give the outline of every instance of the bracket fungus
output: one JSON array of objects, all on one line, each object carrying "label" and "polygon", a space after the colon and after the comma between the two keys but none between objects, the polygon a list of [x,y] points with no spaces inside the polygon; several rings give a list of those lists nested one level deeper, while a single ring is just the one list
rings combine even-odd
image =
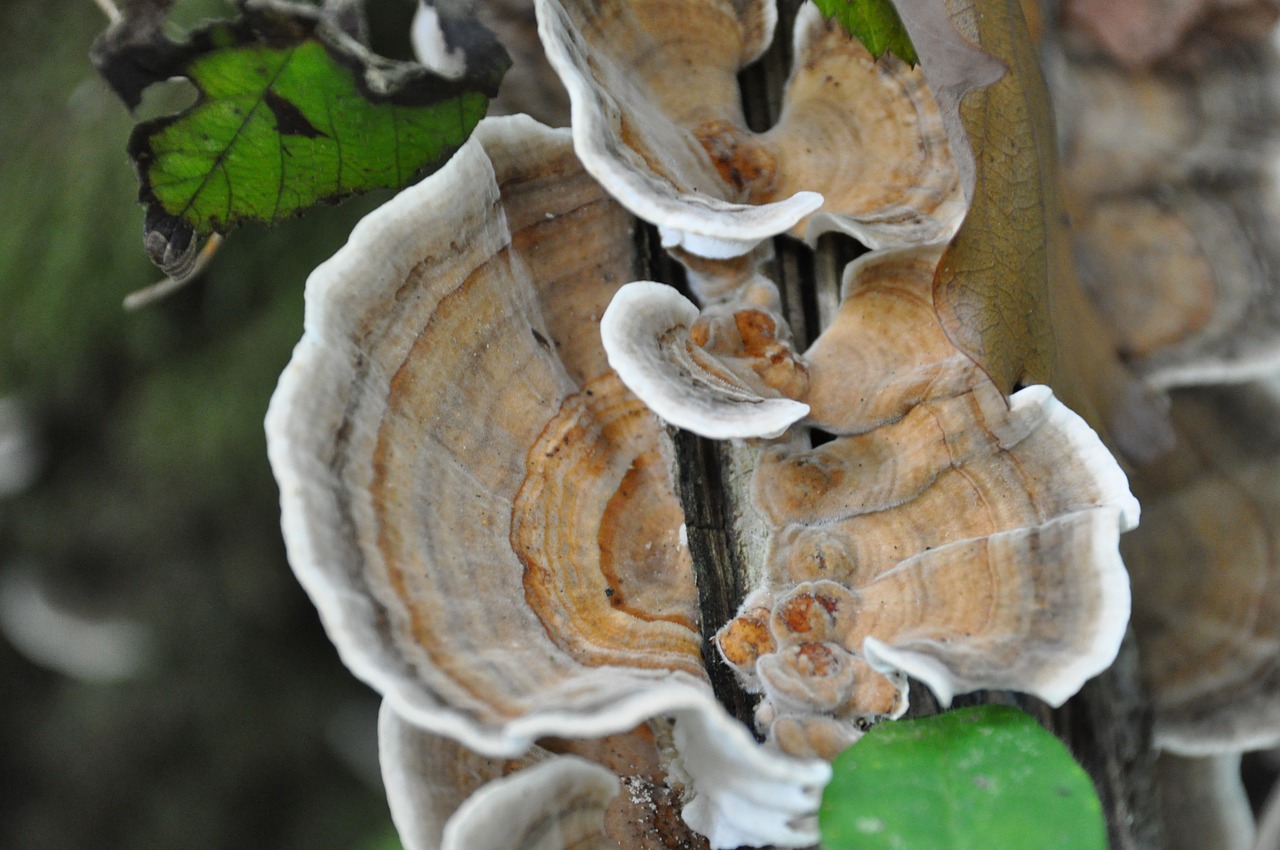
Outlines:
[{"label": "bracket fungus", "polygon": [[661,747],[669,745],[670,723],[660,722],[606,738],[584,740],[546,739],[514,759],[485,758],[445,737],[434,735],[404,721],[385,703],[379,722],[381,760],[392,813],[406,848],[439,847],[443,850],[505,850],[510,847],[546,847],[551,850],[582,846],[678,848],[706,848],[706,839],[692,832],[679,816],[679,795],[666,781],[660,759]]},{"label": "bracket fungus", "polygon": [[1140,645],[1144,678],[1152,695],[1156,745],[1183,755],[1211,755],[1274,746],[1280,739],[1280,664],[1277,601],[1280,597],[1280,542],[1276,536],[1280,523],[1280,437],[1275,424],[1280,414],[1280,395],[1274,385],[1256,384],[1212,389],[1179,390],[1171,408],[1179,431],[1179,449],[1160,463],[1138,469],[1134,479],[1147,511],[1144,526],[1123,541],[1134,584],[1134,626]]},{"label": "bracket fungus", "polygon": [[715,701],[701,664],[696,593],[658,423],[608,370],[595,326],[617,288],[637,275],[633,221],[579,168],[566,134],[516,117],[486,120],[446,168],[396,197],[358,225],[345,249],[315,272],[308,283],[307,330],[272,402],[267,421],[270,455],[281,489],[283,524],[290,560],[348,666],[377,689],[405,720],[490,757],[515,757],[546,736],[595,737],[620,733],[658,715],[676,718],[667,768],[685,778],[685,819],[716,846],[813,843],[812,815],[830,767],[765,750]]},{"label": "bracket fungus", "polygon": [[924,681],[944,703],[958,692],[994,687],[1025,691],[1059,705],[1114,659],[1128,619],[1129,583],[1118,550],[1119,535],[1137,524],[1138,506],[1119,467],[1094,432],[1041,385],[1020,390],[1007,404],[993,384],[948,342],[928,299],[939,252],[936,247],[872,253],[847,267],[839,316],[799,361],[806,368],[810,423],[836,436],[819,447],[791,438],[763,448],[753,478],[751,497],[767,531],[763,575],[734,620],[718,631],[718,648],[749,691],[764,695],[756,719],[777,745],[790,752],[832,758],[875,719],[900,715],[907,702],[904,674]]},{"label": "bracket fungus", "polygon": [[[1028,386],[1009,398],[948,340],[932,304],[933,273],[965,207],[960,178],[922,74],[889,57],[876,62],[806,5],[796,22],[796,65],[779,125],[759,135],[744,128],[735,73],[769,44],[777,15],[771,2],[591,4],[536,0],[541,32],[573,102],[573,131],[554,131],[525,116],[485,119],[449,164],[374,212],[308,281],[305,333],[272,401],[266,425],[290,561],[349,668],[385,695],[381,747],[391,806],[408,848],[498,846],[512,831],[538,847],[806,846],[817,841],[815,810],[833,758],[871,723],[906,711],[908,675],[926,683],[944,703],[959,692],[991,687],[1025,691],[1058,705],[1114,659],[1129,616],[1129,587],[1117,540],[1139,517],[1125,477],[1096,434],[1043,386]],[[746,601],[728,622],[706,623],[675,480],[676,453],[658,417],[712,438],[751,441],[750,489],[739,516],[756,528]],[[760,273],[764,239],[784,232],[811,237],[827,227],[851,233],[878,249],[849,265],[833,322],[803,354],[795,349],[776,285]],[[698,306],[649,277],[635,212],[655,224],[689,271]],[[756,702],[756,736],[718,702],[706,667],[720,656]],[[447,55],[447,34],[428,11],[420,28]],[[834,435],[815,447],[810,428]]]},{"label": "bracket fungus", "polygon": [[717,632],[718,648],[747,691],[762,695],[755,720],[769,742],[790,753],[832,759],[876,719],[899,716],[907,707],[906,675],[924,681],[945,704],[958,692],[994,687],[1025,691],[1058,706],[1114,659],[1128,621],[1130,586],[1118,548],[1119,535],[1137,524],[1139,510],[1124,474],[1093,430],[1042,386],[1025,387],[1006,402],[992,382],[949,341],[932,306],[932,286],[940,245],[871,252],[847,267],[838,316],[802,357],[785,348],[777,359],[804,379],[750,383],[740,375],[762,376],[763,368],[742,369],[761,348],[746,334],[726,334],[718,345],[706,326],[747,313],[770,317],[770,342],[786,344],[786,327],[771,318],[780,308],[771,282],[745,277],[734,263],[720,287],[705,286],[714,264],[699,265],[703,286],[719,296],[701,312],[671,288],[647,282],[622,287],[601,324],[606,350],[624,382],[661,417],[708,437],[777,437],[770,417],[790,388],[799,403],[787,416],[836,436],[816,448],[795,432],[759,449],[749,503],[764,531],[762,575],[735,618]]},{"label": "bracket fungus", "polygon": [[[804,374],[787,342],[779,337],[780,316],[767,306],[734,310],[718,316],[701,314],[696,306],[670,286],[640,280],[623,287],[613,299],[601,322],[601,339],[611,365],[628,388],[665,421],[707,437],[717,439],[781,436],[787,428],[809,414],[809,406],[779,392],[779,381],[803,394]],[[776,287],[766,280],[751,281],[771,301],[776,301]],[[724,347],[726,357],[715,357],[716,349]]]},{"label": "bracket fungus", "polygon": [[536,0],[540,31],[548,56],[570,95],[575,149],[589,172],[632,213],[658,226],[664,245],[713,259],[743,255],[764,239],[786,232],[812,240],[833,229],[847,233],[872,247],[944,241],[953,234],[965,212],[963,194],[943,122],[922,73],[889,55],[877,60],[809,3],[802,7],[795,25],[794,64],[777,125],[762,134],[750,131],[743,116],[736,73],[768,48],[778,16],[772,0],[599,3],[576,0]]},{"label": "bracket fungus", "polygon": [[1280,106],[1274,81],[1280,64],[1275,43],[1261,41],[1212,52],[1187,68],[1127,72],[1080,49],[1055,54],[1048,66],[1064,142],[1064,181],[1072,211],[1074,255],[1082,281],[1115,336],[1121,355],[1155,388],[1261,379],[1280,366],[1280,245],[1274,233],[1280,213],[1280,180],[1271,137]]}]

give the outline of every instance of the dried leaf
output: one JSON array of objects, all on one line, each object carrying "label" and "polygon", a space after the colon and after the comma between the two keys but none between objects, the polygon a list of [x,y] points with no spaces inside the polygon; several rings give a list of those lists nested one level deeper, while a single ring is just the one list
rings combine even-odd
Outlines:
[{"label": "dried leaf", "polygon": [[898,14],[921,57],[921,64],[944,120],[951,149],[960,173],[966,199],[972,199],[975,179],[975,165],[966,130],[959,113],[960,103],[967,93],[994,83],[1006,72],[1002,62],[977,47],[953,26],[946,6],[936,0],[895,0]]},{"label": "dried leaf", "polygon": [[975,160],[977,178],[970,212],[939,264],[934,283],[934,302],[951,342],[975,359],[1007,395],[1017,383],[1046,383],[1052,377],[1055,354],[1053,330],[1049,317],[1050,229],[1057,214],[1055,136],[1048,100],[1036,56],[1019,4],[1013,0],[980,0],[975,18],[981,46],[1005,62],[1010,71],[996,83],[970,94],[961,105],[960,112]]},{"label": "dried leaf", "polygon": [[[1150,459],[1171,447],[1173,436],[1160,402],[1125,370],[1117,358],[1111,336],[1081,291],[1071,260],[1060,197],[1054,122],[1034,46],[1018,0],[957,0],[946,7],[959,32],[973,34],[980,46],[1005,64],[1009,71],[994,84],[967,94],[958,112],[974,158],[975,176],[970,212],[943,256],[934,279],[934,304],[950,341],[978,363],[1006,395],[1021,384],[1049,383],[1061,398],[1130,458]],[[917,38],[928,73],[930,55]]]}]

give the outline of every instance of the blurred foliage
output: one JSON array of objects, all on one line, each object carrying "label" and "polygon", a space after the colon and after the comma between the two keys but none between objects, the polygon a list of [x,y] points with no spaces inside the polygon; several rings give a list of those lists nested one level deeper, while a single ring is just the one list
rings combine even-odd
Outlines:
[{"label": "blurred foliage", "polygon": [[35,666],[0,638],[0,760],[0,845],[10,850],[57,847],[356,850],[388,844],[386,804],[369,764],[362,773],[343,752],[371,754],[375,698],[343,669],[283,558],[275,487],[267,467],[261,423],[270,393],[301,331],[303,282],[309,270],[338,248],[359,216],[388,196],[383,193],[268,230],[247,227],[229,240],[203,280],[161,303],[132,314],[121,310],[122,296],[157,279],[140,246],[142,214],[124,147],[132,121],[90,69],[86,50],[106,21],[90,0],[9,0],[0,7],[0,137],[7,155],[0,159],[0,395],[21,399],[47,456],[39,477],[26,492],[0,500],[0,576],[18,568],[34,573],[60,604],[85,616],[125,616],[150,627],[158,653],[153,666],[138,678],[111,684],[87,684]]}]

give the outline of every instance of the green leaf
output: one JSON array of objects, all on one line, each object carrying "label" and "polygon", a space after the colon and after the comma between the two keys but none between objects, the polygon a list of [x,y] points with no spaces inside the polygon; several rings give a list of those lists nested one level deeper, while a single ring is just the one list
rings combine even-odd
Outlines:
[{"label": "green leaf", "polygon": [[880,58],[887,50],[911,65],[919,64],[917,54],[891,0],[815,0],[816,5],[828,17],[835,18],[848,32],[859,40],[876,59]]},{"label": "green leaf", "polygon": [[491,33],[479,26],[454,21],[447,34],[464,34],[468,40],[449,45],[464,56],[464,73],[458,78],[444,78],[415,63],[390,61],[371,53],[322,10],[310,5],[276,0],[243,0],[238,19],[208,24],[180,45],[168,40],[162,30],[164,11],[142,2],[137,13],[114,26],[94,46],[95,65],[129,107],[136,107],[146,86],[178,75],[197,86],[198,98],[188,110],[135,126],[128,145],[141,183],[139,199],[147,208],[144,245],[161,268],[183,268],[200,237],[225,232],[246,221],[275,223],[317,203],[375,189],[403,187],[423,172],[441,167],[477,125],[511,61]]},{"label": "green leaf", "polygon": [[996,847],[1030,850],[1107,850],[1101,807],[1090,780],[1061,742],[1023,712],[1001,706],[980,706],[928,718],[879,724],[834,762],[834,778],[826,790],[819,815],[824,850],[876,850],[898,848],[917,850],[991,850]]}]

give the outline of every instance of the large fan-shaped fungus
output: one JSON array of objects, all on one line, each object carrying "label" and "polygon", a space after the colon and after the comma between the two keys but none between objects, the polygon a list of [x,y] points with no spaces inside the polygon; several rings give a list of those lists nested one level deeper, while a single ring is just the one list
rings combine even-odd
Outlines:
[{"label": "large fan-shaped fungus", "polygon": [[941,118],[921,72],[889,56],[877,60],[809,3],[801,9],[795,28],[795,63],[778,124],[764,134],[750,132],[743,117],[736,72],[763,52],[771,40],[777,13],[772,0],[740,0],[734,3],[537,0],[539,28],[549,59],[565,84],[572,103],[575,147],[586,168],[629,210],[658,226],[665,243],[707,257],[733,257],[747,252],[763,239],[785,232],[812,239],[826,231],[841,230],[874,247],[906,241],[917,244],[948,239],[964,214],[964,198]]},{"label": "large fan-shaped fungus", "polygon": [[520,116],[487,121],[445,169],[402,194],[357,226],[347,247],[313,275],[308,285],[307,330],[272,402],[268,423],[271,459],[281,486],[284,530],[290,559],[349,667],[384,693],[397,714],[489,756],[516,756],[547,735],[591,737],[623,732],[659,714],[676,718],[668,767],[686,779],[685,819],[718,847],[773,843],[795,846],[814,841],[812,813],[829,768],[762,750],[713,698],[702,667],[696,593],[681,536],[682,516],[657,422],[608,370],[596,325],[617,288],[637,274],[632,220],[580,169],[567,138]]},{"label": "large fan-shaped fungus", "polygon": [[[937,247],[868,254],[848,267],[839,316],[803,357],[786,359],[806,380],[792,383],[812,409],[808,422],[838,436],[817,448],[790,437],[764,449],[755,468],[752,499],[766,533],[763,575],[737,618],[719,631],[719,649],[750,691],[764,694],[756,717],[773,742],[790,752],[832,758],[874,720],[906,709],[905,673],[926,682],[945,703],[957,692],[993,687],[1026,691],[1058,705],[1114,659],[1128,618],[1128,580],[1118,552],[1118,535],[1137,523],[1138,506],[1119,467],[1093,431],[1042,387],[1028,387],[1006,403],[992,383],[948,341],[932,308],[930,296]],[[672,331],[666,324],[652,332],[649,361],[665,362],[632,388],[647,402],[655,395],[650,385],[665,380],[694,396],[722,364],[751,360],[748,341],[702,368],[711,353],[698,353],[695,308],[686,302],[676,356],[660,360]],[[625,286],[609,313],[644,309],[628,291],[637,286],[648,300],[680,298],[653,292],[655,283]],[[681,424],[713,437],[725,428],[718,419],[698,418],[688,405]],[[628,350],[609,353],[625,381],[644,364]],[[724,406],[744,425],[756,422],[761,400]],[[734,316],[761,312],[756,304],[743,304]]]}]

